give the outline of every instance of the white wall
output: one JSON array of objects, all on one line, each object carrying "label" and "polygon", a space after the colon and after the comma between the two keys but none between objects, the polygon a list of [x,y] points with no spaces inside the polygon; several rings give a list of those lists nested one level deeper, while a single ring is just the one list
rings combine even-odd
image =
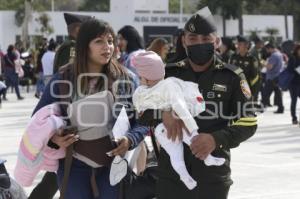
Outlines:
[{"label": "white wall", "polygon": [[129,13],[133,13],[134,11],[134,5],[133,7],[134,0],[111,0],[110,3],[110,12],[113,13],[113,12],[116,13],[124,14]]},{"label": "white wall", "polygon": [[0,45],[3,51],[7,51],[6,50],[9,44],[14,44],[15,42],[15,36],[21,34],[21,29],[16,26],[15,23],[15,16],[14,18],[15,12],[6,11],[2,11],[1,13],[0,11]]},{"label": "white wall", "polygon": [[[167,13],[168,13],[169,3],[169,1],[167,0],[134,0],[134,4],[132,4],[130,5],[134,5],[134,9],[137,10],[142,10],[157,11],[161,11]],[[121,1],[125,1],[123,0],[118,0]]]}]

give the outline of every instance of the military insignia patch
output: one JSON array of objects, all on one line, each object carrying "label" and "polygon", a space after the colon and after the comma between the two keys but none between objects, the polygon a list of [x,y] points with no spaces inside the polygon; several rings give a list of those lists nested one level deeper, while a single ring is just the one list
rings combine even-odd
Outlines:
[{"label": "military insignia patch", "polygon": [[195,27],[193,23],[192,22],[189,26],[189,28],[191,32],[195,32]]},{"label": "military insignia patch", "polygon": [[215,92],[208,92],[207,94],[207,98],[210,99],[214,99],[215,97]]},{"label": "military insignia patch", "polygon": [[212,90],[216,91],[227,92],[227,87],[228,86],[219,84],[215,84],[214,83],[213,88]]},{"label": "military insignia patch", "polygon": [[185,62],[183,61],[181,61],[176,64],[178,67],[184,67],[185,66]]},{"label": "military insignia patch", "polygon": [[249,85],[246,80],[241,80],[240,83],[241,89],[244,95],[247,99],[251,99],[252,95]]}]

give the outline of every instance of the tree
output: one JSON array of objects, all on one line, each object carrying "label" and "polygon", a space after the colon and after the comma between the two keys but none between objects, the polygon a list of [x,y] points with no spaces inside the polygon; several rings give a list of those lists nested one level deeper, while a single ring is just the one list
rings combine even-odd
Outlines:
[{"label": "tree", "polygon": [[110,10],[110,0],[85,0],[79,7],[78,9],[81,11],[102,11],[109,12]]},{"label": "tree", "polygon": [[242,1],[238,0],[222,0],[224,1],[216,0],[201,0],[198,5],[198,7],[199,9],[204,7],[207,6],[209,7],[213,14],[217,14],[222,16],[223,20],[223,33],[225,37],[226,35],[226,22],[225,24],[226,19],[234,18],[232,19],[240,18],[242,14]]},{"label": "tree", "polygon": [[[31,20],[32,10],[32,0],[25,0],[24,3],[24,17],[22,23],[22,48],[23,46],[26,50],[28,48],[29,44],[29,36],[28,29],[29,21]],[[17,16],[16,14],[15,16]]]},{"label": "tree", "polygon": [[39,17],[35,20],[41,25],[39,30],[38,30],[43,36],[47,36],[51,34],[52,32],[53,34],[53,28],[49,23],[51,19],[49,17],[46,13],[41,13]]},{"label": "tree", "polygon": [[275,42],[276,41],[276,37],[279,33],[279,30],[275,27],[267,27],[265,31],[269,36],[269,39],[268,40],[272,42]]},{"label": "tree", "polygon": [[1,0],[0,6],[0,10],[15,10],[24,4],[24,0]]},{"label": "tree", "polygon": [[249,30],[247,32],[249,36],[249,38],[251,41],[255,39],[257,37],[258,37],[261,32],[264,32],[260,30],[259,31],[256,27],[255,29]]},{"label": "tree", "polygon": [[295,40],[299,40],[300,38],[300,25],[299,27],[300,21],[300,1],[298,0],[261,0],[260,4],[254,9],[248,12],[248,14],[262,14],[260,13],[268,14],[285,15],[286,27],[286,33],[288,33],[287,20],[287,15],[292,15],[294,20],[294,31],[293,35]]},{"label": "tree", "polygon": [[[183,13],[193,13],[197,10],[197,6],[195,6],[197,3],[197,1],[192,0],[186,1],[188,0],[182,0],[183,4]],[[180,0],[169,0],[169,13],[180,13]]]},{"label": "tree", "polygon": [[242,16],[245,10],[252,10],[256,8],[254,7],[260,5],[260,0],[200,0],[199,4],[198,2],[198,7],[199,9],[205,7],[203,6],[208,6],[211,10],[213,14],[217,14],[222,16],[223,20],[223,32],[225,37],[226,35],[226,19],[231,19],[229,18],[238,19],[239,21],[239,34],[243,35],[243,21]]}]

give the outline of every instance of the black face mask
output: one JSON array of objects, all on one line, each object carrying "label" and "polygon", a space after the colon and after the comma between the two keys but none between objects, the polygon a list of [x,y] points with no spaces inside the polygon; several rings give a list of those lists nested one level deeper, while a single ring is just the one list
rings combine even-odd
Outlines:
[{"label": "black face mask", "polygon": [[192,62],[198,65],[203,65],[210,61],[214,54],[214,43],[207,43],[203,44],[199,44],[187,46],[187,53],[189,60],[190,58]]}]

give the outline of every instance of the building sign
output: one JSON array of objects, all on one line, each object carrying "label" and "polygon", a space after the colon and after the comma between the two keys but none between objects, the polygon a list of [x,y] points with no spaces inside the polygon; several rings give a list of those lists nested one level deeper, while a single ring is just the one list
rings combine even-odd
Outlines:
[{"label": "building sign", "polygon": [[170,16],[166,15],[164,16],[134,16],[134,22],[139,23],[185,23],[187,22],[189,18],[185,16],[184,15],[181,19],[183,20],[180,20],[180,17],[178,16]]}]

